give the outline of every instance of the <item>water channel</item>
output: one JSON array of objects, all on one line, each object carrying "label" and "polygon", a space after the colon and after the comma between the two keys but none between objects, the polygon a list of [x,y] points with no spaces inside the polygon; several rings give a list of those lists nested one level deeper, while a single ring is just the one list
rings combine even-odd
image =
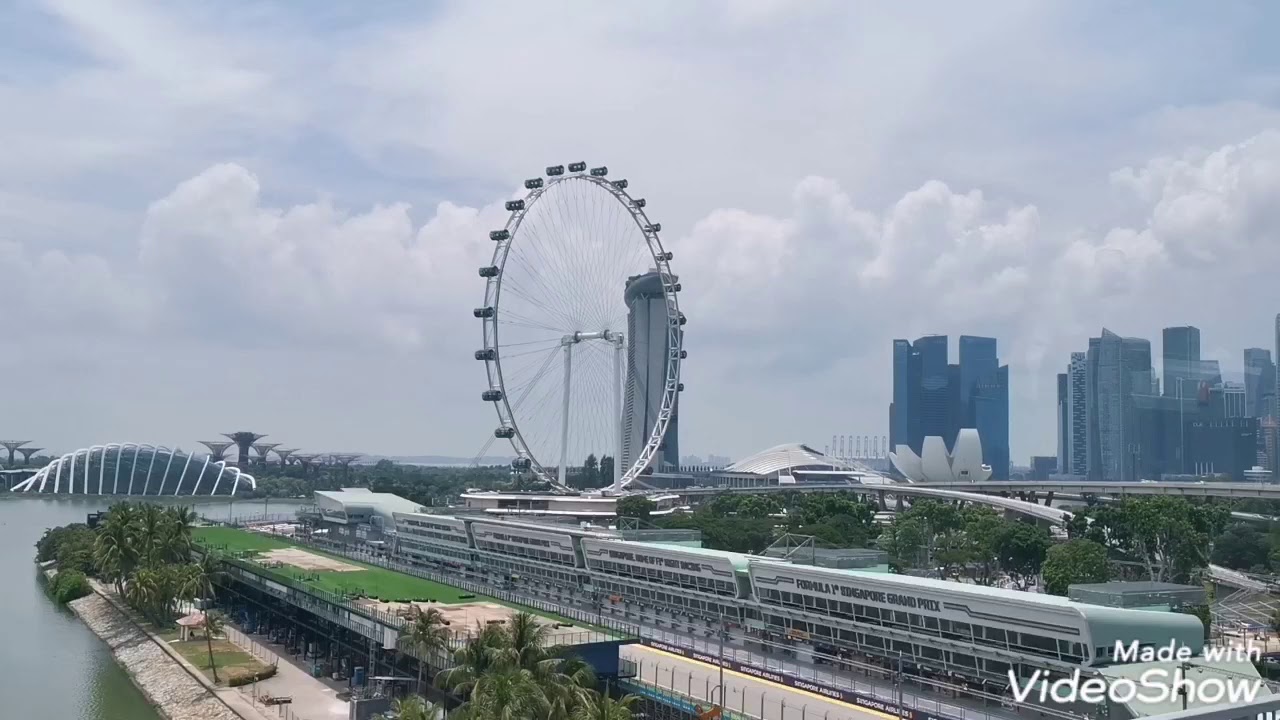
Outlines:
[{"label": "water channel", "polygon": [[[159,716],[99,639],[70,612],[54,603],[45,593],[34,563],[35,543],[48,527],[84,521],[87,514],[104,509],[115,500],[95,497],[16,497],[0,491],[0,616],[0,717],[18,720],[57,718],[64,720],[158,720]],[[268,513],[291,514],[306,502],[290,500],[252,501],[200,500],[182,502],[207,517],[224,519],[233,514],[238,517]]]}]

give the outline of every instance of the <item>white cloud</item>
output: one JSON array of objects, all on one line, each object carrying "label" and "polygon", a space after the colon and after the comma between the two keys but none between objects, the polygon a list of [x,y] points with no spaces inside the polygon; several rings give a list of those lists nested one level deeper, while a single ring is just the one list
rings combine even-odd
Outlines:
[{"label": "white cloud", "polygon": [[[726,429],[749,436],[763,432],[749,409],[774,396],[802,396],[815,381],[867,404],[855,413],[870,425],[886,402],[889,339],[932,332],[993,334],[1015,370],[1015,407],[1043,402],[1042,388],[1068,353],[1104,324],[1144,335],[1192,310],[1208,318],[1237,311],[1242,298],[1265,304],[1275,246],[1256,230],[1268,223],[1266,198],[1280,189],[1280,175],[1268,172],[1280,159],[1280,144],[1265,134],[1193,159],[1156,158],[1142,168],[1113,174],[1117,189],[1136,192],[1148,210],[1129,225],[1100,233],[1058,231],[1045,225],[1040,208],[994,203],[977,190],[960,193],[932,180],[880,211],[862,209],[834,180],[812,177],[797,182],[789,213],[775,216],[734,209],[714,210],[683,235],[668,237],[685,288],[681,304],[690,318],[686,380],[705,391],[685,396],[686,415],[717,417],[715,434],[690,421],[686,430],[698,443],[712,444]],[[134,265],[115,271],[99,258],[47,255],[28,261],[10,244],[0,256],[20,281],[7,285],[11,306],[36,311],[49,328],[124,319],[160,337],[186,334],[247,348],[281,341],[301,353],[311,346],[351,342],[408,352],[443,350],[444,364],[464,382],[477,370],[466,362],[478,332],[468,310],[479,303],[482,287],[474,272],[492,252],[485,234],[505,218],[498,201],[480,210],[443,202],[424,223],[415,225],[409,207],[398,202],[351,213],[330,200],[276,208],[264,202],[260,180],[239,164],[220,164],[182,183],[147,209]],[[1183,289],[1214,286],[1224,272],[1245,282],[1234,293],[1184,293]],[[832,372],[858,362],[866,387]],[[1180,265],[1172,260],[1207,252],[1199,265]],[[1225,263],[1226,251],[1265,262]],[[724,413],[726,395],[744,412]],[[827,424],[836,416],[817,411]]]},{"label": "white cloud", "polygon": [[[1155,338],[1162,324],[1200,323],[1213,347],[1267,346],[1272,315],[1280,154],[1272,72],[1160,40],[1192,31],[1242,33],[1232,17],[1116,15],[1107,6],[1084,3],[920,8],[841,3],[577,3],[443,4],[421,14],[316,5],[300,15],[288,6],[124,3],[105,14],[93,3],[51,0],[36,22],[0,23],[0,60],[19,71],[0,75],[0,134],[8,140],[0,166],[0,290],[5,313],[34,319],[24,336],[83,359],[73,370],[9,356],[51,386],[91,394],[114,378],[176,383],[225,368],[224,406],[319,438],[338,437],[319,383],[359,397],[367,417],[349,436],[371,450],[377,433],[397,448],[455,451],[486,434],[490,419],[473,415],[478,370],[468,359],[480,336],[471,315],[506,189],[547,164],[586,158],[629,178],[667,230],[690,319],[684,448],[736,455],[784,439],[819,440],[832,432],[868,434],[884,427],[890,338],[931,332],[994,334],[1015,371],[1015,457],[1051,448],[1053,372],[1101,326]],[[157,392],[56,444],[121,425],[143,433],[157,415],[196,431],[216,412]],[[33,388],[14,405],[56,435],[62,426]],[[64,338],[105,336],[90,354]],[[406,408],[406,387],[426,389]]]}]

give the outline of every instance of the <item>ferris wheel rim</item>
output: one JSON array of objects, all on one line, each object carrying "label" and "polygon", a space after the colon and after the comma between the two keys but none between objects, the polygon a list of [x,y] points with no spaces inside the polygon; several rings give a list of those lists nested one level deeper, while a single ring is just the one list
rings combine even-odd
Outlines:
[{"label": "ferris wheel rim", "polygon": [[[502,363],[503,354],[499,333],[503,279],[511,250],[519,237],[524,219],[548,190],[563,183],[577,181],[586,182],[606,191],[625,208],[644,240],[656,273],[660,273],[663,299],[666,312],[667,358],[662,397],[656,420],[630,466],[622,469],[619,479],[620,488],[629,485],[648,468],[661,446],[675,410],[677,395],[681,389],[679,381],[683,337],[682,326],[684,318],[679,309],[677,284],[670,265],[671,254],[664,249],[659,236],[660,226],[651,222],[644,210],[644,201],[637,202],[626,190],[626,185],[592,173],[577,172],[539,178],[537,187],[526,186],[529,190],[516,208],[508,207],[510,214],[497,239],[490,265],[497,272],[486,278],[485,307],[493,312],[482,318],[486,373],[490,390],[500,390],[499,399],[492,400],[500,423],[499,430],[510,427],[512,434],[507,439],[518,457],[528,461],[529,471],[559,491],[569,491],[537,456],[526,439],[516,416],[506,384]],[[614,457],[614,463],[621,463],[621,457]],[[622,388],[615,388],[615,392],[622,393]]]}]

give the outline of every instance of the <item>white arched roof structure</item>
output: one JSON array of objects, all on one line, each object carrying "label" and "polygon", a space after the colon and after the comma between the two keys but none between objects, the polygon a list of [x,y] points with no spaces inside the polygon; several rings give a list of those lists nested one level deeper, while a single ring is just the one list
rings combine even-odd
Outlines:
[{"label": "white arched roof structure", "polygon": [[981,462],[983,458],[980,437],[977,430],[972,428],[963,428],[958,432],[952,452],[948,452],[944,439],[936,435],[923,438],[922,451],[918,456],[908,445],[898,445],[889,455],[890,461],[897,470],[911,482],[983,482],[990,478],[993,469]]},{"label": "white arched roof structure", "polygon": [[784,471],[790,471],[798,469],[857,470],[858,468],[844,461],[824,454],[806,445],[799,443],[787,443],[770,448],[738,461],[725,468],[725,472],[751,473],[761,475],[771,475]]},{"label": "white arched roof structure", "polygon": [[209,455],[195,456],[180,450],[144,443],[123,442],[95,445],[62,455],[13,488],[12,492],[27,492],[65,494],[162,496],[235,494],[242,482],[256,489],[256,478],[223,460],[215,460]]}]

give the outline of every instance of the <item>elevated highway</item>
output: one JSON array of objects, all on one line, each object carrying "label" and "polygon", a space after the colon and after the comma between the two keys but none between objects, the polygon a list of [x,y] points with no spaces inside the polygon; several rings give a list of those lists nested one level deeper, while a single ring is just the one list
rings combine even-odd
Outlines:
[{"label": "elevated highway", "polygon": [[[959,500],[988,506],[1058,525],[1064,524],[1071,516],[1071,511],[1050,507],[1053,500],[1080,500],[1089,496],[1104,500],[1114,500],[1129,496],[1173,495],[1189,497],[1259,497],[1280,499],[1280,486],[1261,486],[1249,483],[1043,483],[1009,482],[926,484],[898,484],[883,478],[860,478],[861,481],[828,481],[742,486],[698,487],[674,490],[684,504],[691,504],[719,494],[769,494],[781,492],[817,493],[826,492],[850,492],[876,495],[884,506],[884,497],[926,497],[942,500]],[[1253,513],[1232,511],[1232,519],[1259,522],[1276,522],[1279,518]],[[1037,493],[1043,493],[1044,505],[1037,502]],[[1005,497],[1014,493],[1026,499]],[[1120,492],[1103,492],[1117,488]],[[1262,492],[1246,494],[1250,490]]]},{"label": "elevated highway", "polygon": [[885,483],[882,478],[880,482],[811,482],[781,485],[763,485],[744,487],[691,488],[673,491],[687,502],[695,502],[719,494],[769,494],[786,491],[807,493],[816,492],[849,492],[878,495],[882,505],[885,497],[894,497],[900,502],[902,497],[925,497],[942,500],[961,501],[984,505],[1056,525],[1064,524],[1072,516],[1069,511],[1013,498],[917,485]]},{"label": "elevated highway", "polygon": [[1083,495],[1103,495],[1117,497],[1136,495],[1174,495],[1192,497],[1262,498],[1280,500],[1280,484],[1247,483],[1243,482],[1156,482],[1052,481],[991,481],[960,483],[925,483],[918,486],[957,490],[974,493],[1067,493]]}]

